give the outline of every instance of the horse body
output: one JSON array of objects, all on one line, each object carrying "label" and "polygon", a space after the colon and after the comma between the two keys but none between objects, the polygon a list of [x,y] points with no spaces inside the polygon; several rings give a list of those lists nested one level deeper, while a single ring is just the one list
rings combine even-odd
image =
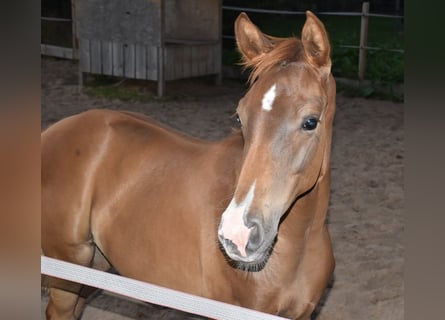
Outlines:
[{"label": "horse body", "polygon": [[[332,123],[335,106],[335,82],[326,67],[310,60],[311,54],[302,63],[298,60],[304,52],[300,43],[293,41],[291,45],[297,48],[296,60],[274,64],[263,70],[239,105],[237,110],[244,127],[218,142],[203,141],[172,130],[140,114],[105,110],[93,110],[62,120],[42,133],[42,248],[45,255],[89,266],[95,266],[96,247],[120,274],[140,280],[258,310],[297,319],[308,319],[324,290],[334,267],[331,244],[325,221],[329,198],[329,161]],[[80,285],[53,279],[47,313],[48,319],[76,319],[81,313],[83,299],[79,297]],[[259,48],[245,47],[243,35],[262,36],[261,44],[269,51],[282,40],[261,34],[244,14],[237,21],[239,47],[246,57],[257,56]],[[314,34],[310,40],[322,48],[316,36],[321,23],[308,12],[309,30]]]}]

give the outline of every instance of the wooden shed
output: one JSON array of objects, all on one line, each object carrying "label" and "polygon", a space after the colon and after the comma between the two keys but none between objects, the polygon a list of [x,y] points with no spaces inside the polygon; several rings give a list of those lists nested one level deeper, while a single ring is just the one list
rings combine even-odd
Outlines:
[{"label": "wooden shed", "polygon": [[206,75],[215,75],[217,82],[221,80],[221,36],[222,13],[221,0],[134,0],[130,1],[108,0],[75,0],[75,20],[79,49],[80,71],[82,76],[85,73],[107,75],[137,79],[153,80],[158,82],[158,96],[164,95],[165,81]]}]

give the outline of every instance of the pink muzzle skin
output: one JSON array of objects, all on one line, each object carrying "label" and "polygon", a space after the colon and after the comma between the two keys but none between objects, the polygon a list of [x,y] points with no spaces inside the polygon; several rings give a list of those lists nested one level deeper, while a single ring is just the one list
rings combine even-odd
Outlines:
[{"label": "pink muzzle skin", "polygon": [[246,247],[249,241],[250,234],[252,230],[245,225],[244,217],[248,212],[253,201],[255,189],[256,181],[254,181],[244,199],[238,204],[237,203],[234,197],[222,215],[222,219],[219,231],[218,233],[221,238],[231,241],[237,248],[242,257],[247,257],[246,251]]},{"label": "pink muzzle skin", "polygon": [[251,231],[252,228],[247,228],[244,223],[243,218],[243,214],[244,208],[240,208],[227,212],[226,210],[222,225],[220,229],[220,234],[223,238],[231,241],[237,248],[241,255],[241,256],[246,257],[246,247],[248,243]]}]

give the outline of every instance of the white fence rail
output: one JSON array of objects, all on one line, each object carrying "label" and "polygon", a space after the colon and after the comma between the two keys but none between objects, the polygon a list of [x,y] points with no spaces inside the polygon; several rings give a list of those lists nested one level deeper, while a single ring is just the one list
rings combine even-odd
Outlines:
[{"label": "white fence rail", "polygon": [[41,256],[41,273],[46,275],[71,281],[97,288],[142,301],[163,306],[214,319],[225,320],[286,320],[284,318],[264,313],[217,301],[166,288],[136,280],[78,265],[44,256]]}]

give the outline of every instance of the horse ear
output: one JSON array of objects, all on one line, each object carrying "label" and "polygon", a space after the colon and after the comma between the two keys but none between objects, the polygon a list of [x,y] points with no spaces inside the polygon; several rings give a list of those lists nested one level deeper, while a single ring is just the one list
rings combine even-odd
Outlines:
[{"label": "horse ear", "polygon": [[256,25],[254,25],[248,17],[246,13],[242,12],[238,17],[235,22],[235,35],[238,47],[240,51],[243,55],[246,60],[249,61],[258,56],[269,51],[273,48],[273,43],[269,37],[261,32]]},{"label": "horse ear", "polygon": [[330,50],[330,45],[328,35],[324,26],[322,22],[310,11],[306,11],[306,21],[303,27],[301,39],[306,57],[309,63],[315,67],[327,69],[327,73],[329,73],[331,67]]}]

